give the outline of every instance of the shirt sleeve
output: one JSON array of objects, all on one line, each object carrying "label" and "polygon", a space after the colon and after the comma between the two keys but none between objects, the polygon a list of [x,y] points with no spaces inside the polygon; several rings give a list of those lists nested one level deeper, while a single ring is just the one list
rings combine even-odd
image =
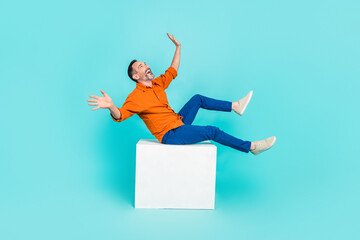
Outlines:
[{"label": "shirt sleeve", "polygon": [[158,77],[157,78],[159,84],[165,89],[167,89],[169,85],[174,78],[176,78],[177,74],[177,70],[175,68],[171,67],[170,67],[164,72],[166,73],[162,74]]},{"label": "shirt sleeve", "polygon": [[110,115],[113,120],[117,122],[121,122],[129,118],[135,114],[137,114],[142,111],[140,107],[132,98],[128,97],[125,101],[121,108],[118,108],[120,112],[121,115],[119,119],[115,119],[110,112]]}]

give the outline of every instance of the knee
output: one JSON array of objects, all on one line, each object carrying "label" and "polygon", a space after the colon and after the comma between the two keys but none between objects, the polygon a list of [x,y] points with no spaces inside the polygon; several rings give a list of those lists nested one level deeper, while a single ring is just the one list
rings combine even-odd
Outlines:
[{"label": "knee", "polygon": [[203,96],[199,94],[196,94],[192,96],[191,101],[194,102],[201,104],[202,100],[202,98]]},{"label": "knee", "polygon": [[192,99],[200,100],[200,99],[204,96],[200,94],[196,94],[194,95],[193,95]]},{"label": "knee", "polygon": [[216,135],[217,137],[220,131],[221,131],[220,128],[216,127],[217,126],[212,126],[208,125],[207,127],[206,125],[208,136],[209,134],[209,138],[213,140],[214,139],[216,138]]}]

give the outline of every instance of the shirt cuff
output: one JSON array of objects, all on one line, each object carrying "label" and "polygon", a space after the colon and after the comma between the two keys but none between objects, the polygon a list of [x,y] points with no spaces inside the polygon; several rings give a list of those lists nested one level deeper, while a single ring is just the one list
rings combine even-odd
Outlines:
[{"label": "shirt cuff", "polygon": [[174,68],[170,66],[167,71],[169,71],[173,76],[174,79],[177,75],[177,70]]}]

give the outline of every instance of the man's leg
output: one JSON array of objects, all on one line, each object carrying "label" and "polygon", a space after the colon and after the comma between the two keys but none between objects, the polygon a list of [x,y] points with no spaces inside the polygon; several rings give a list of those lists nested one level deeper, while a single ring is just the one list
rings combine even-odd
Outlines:
[{"label": "man's leg", "polygon": [[249,152],[251,144],[251,141],[244,141],[228,134],[218,128],[219,127],[211,126],[183,125],[179,127],[174,129],[173,129],[168,132],[166,137],[163,142],[165,144],[173,144],[180,145],[197,143],[206,140],[213,140],[223,145],[228,146],[243,152]]},{"label": "man's leg", "polygon": [[183,117],[182,121],[186,124],[192,124],[197,113],[200,107],[209,110],[225,111],[230,112],[232,111],[232,102],[228,101],[219,100],[203,96],[204,95],[196,94],[187,102],[179,112],[179,114]]}]

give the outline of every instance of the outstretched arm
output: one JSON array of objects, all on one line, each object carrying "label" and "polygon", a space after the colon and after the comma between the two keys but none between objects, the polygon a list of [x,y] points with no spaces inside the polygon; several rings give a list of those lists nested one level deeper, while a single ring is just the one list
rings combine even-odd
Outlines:
[{"label": "outstretched arm", "polygon": [[88,96],[96,99],[88,99],[87,101],[89,102],[88,105],[97,105],[97,107],[96,107],[91,110],[96,110],[100,108],[106,108],[110,110],[112,116],[116,119],[120,119],[121,115],[120,111],[119,110],[114,104],[111,98],[102,90],[101,89],[101,93],[105,96],[103,97],[93,95]]},{"label": "outstretched arm", "polygon": [[178,71],[179,66],[180,62],[180,54],[181,46],[180,42],[176,40],[174,36],[169,34],[168,32],[167,34],[171,41],[175,44],[176,48],[176,50],[172,61],[171,66],[172,67]]}]

